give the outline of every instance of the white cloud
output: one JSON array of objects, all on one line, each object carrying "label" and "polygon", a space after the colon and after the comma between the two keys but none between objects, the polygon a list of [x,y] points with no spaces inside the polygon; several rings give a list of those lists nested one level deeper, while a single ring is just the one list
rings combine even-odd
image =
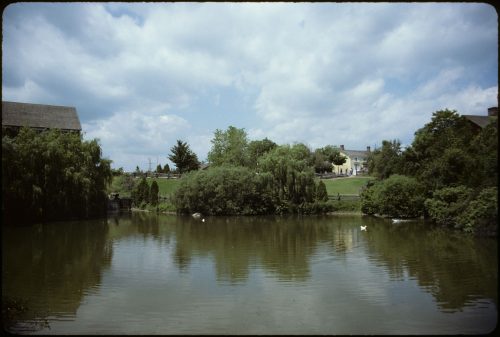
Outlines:
[{"label": "white cloud", "polygon": [[486,113],[486,107],[497,104],[498,40],[497,14],[493,7],[483,4],[339,4],[228,3],[220,4],[200,3],[132,3],[28,4],[19,3],[8,6],[4,13],[3,30],[2,89],[4,99],[30,102],[76,106],[88,137],[95,136],[101,138],[104,151],[114,160],[134,169],[141,152],[146,156],[166,156],[175,139],[183,139],[189,143],[202,160],[206,157],[215,128],[224,129],[230,124],[247,130],[251,138],[269,138],[278,143],[297,141],[316,146],[345,144],[349,148],[361,148],[395,137],[410,143],[415,130],[427,122],[434,111],[445,108],[456,108],[460,113],[475,114]]}]

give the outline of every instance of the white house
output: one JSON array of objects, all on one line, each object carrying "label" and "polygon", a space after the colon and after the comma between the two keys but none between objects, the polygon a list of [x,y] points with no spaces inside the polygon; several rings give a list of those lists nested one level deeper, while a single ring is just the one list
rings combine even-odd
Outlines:
[{"label": "white house", "polygon": [[333,165],[333,172],[337,174],[357,175],[363,173],[367,171],[366,162],[367,158],[371,151],[368,145],[366,150],[346,150],[342,144],[340,147],[340,153],[346,158],[346,162],[341,165]]}]

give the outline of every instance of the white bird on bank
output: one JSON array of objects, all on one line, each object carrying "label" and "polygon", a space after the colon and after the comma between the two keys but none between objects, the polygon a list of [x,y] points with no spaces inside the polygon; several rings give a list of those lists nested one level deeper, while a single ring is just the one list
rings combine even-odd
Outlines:
[{"label": "white bird on bank", "polygon": [[361,230],[362,231],[366,231],[367,227],[366,225],[364,226],[360,226]]}]

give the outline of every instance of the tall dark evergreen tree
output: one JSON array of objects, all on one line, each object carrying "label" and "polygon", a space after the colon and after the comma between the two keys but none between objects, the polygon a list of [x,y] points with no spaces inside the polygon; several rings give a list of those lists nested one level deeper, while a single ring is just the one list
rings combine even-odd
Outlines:
[{"label": "tall dark evergreen tree", "polygon": [[176,166],[178,171],[180,174],[199,169],[200,164],[196,155],[190,148],[188,144],[178,139],[177,142],[171,149],[171,153],[168,157]]},{"label": "tall dark evergreen tree", "polygon": [[159,187],[156,181],[153,181],[150,188],[149,199],[149,203],[150,201],[151,205],[156,206],[158,205],[158,201]]}]

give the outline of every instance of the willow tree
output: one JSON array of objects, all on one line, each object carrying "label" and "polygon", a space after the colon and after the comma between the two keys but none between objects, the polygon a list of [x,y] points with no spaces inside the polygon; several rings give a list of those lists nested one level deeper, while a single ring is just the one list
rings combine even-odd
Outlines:
[{"label": "willow tree", "polygon": [[112,178],[111,161],[103,158],[100,146],[97,140],[83,141],[81,134],[64,132],[56,130],[37,132],[28,128],[22,128],[16,136],[3,135],[2,140],[2,207],[4,224],[28,223],[55,220],[96,217],[105,215],[107,207],[106,189]]}]

